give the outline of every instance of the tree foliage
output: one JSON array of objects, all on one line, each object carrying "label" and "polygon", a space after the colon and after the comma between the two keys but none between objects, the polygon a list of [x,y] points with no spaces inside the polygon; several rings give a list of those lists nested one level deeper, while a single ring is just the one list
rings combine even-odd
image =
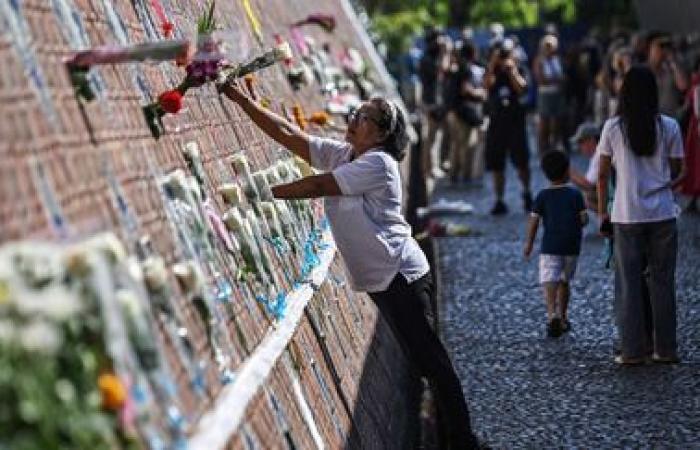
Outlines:
[{"label": "tree foliage", "polygon": [[405,52],[410,44],[412,37],[421,32],[423,27],[428,24],[440,26],[454,26],[458,27],[466,25],[483,26],[496,21],[508,27],[518,27],[533,26],[542,21],[561,23],[572,23],[576,18],[576,0],[362,0],[363,4],[372,19],[375,30],[387,47],[388,52],[396,54]]}]

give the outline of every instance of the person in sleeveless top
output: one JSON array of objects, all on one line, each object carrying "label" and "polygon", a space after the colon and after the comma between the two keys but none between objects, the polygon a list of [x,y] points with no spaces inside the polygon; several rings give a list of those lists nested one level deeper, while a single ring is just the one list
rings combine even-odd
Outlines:
[{"label": "person in sleeveless top", "polygon": [[562,63],[558,54],[558,39],[553,35],[546,35],[541,39],[539,56],[535,59],[533,70],[537,84],[537,92],[538,98],[537,102],[539,119],[539,151],[541,155],[556,148],[560,139],[560,127],[565,108],[564,101],[564,73]]}]

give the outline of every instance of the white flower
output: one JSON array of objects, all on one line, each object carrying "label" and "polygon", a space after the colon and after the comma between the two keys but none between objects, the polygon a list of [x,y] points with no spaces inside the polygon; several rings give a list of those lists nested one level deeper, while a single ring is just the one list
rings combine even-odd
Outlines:
[{"label": "white flower", "polygon": [[75,400],[76,393],[75,388],[71,382],[65,379],[60,379],[56,381],[54,388],[57,395],[64,403],[69,404]]},{"label": "white flower", "polygon": [[18,292],[17,307],[22,314],[30,317],[38,315],[42,315],[56,321],[63,321],[73,316],[81,311],[82,307],[80,300],[76,294],[69,291],[64,287],[59,285],[51,285],[45,289],[39,291],[32,289],[24,289],[20,292]]},{"label": "white flower", "polygon": [[293,58],[293,54],[290,46],[288,42],[284,41],[276,46],[274,49],[274,55],[278,61],[280,61]]},{"label": "white flower", "polygon": [[10,343],[14,340],[16,332],[16,328],[11,320],[0,320],[0,342],[6,343]]},{"label": "white flower", "polygon": [[20,337],[20,342],[27,351],[33,352],[33,351],[51,354],[55,353],[62,343],[62,338],[58,329],[47,321],[39,320],[35,320],[27,326],[22,328],[19,333]]}]

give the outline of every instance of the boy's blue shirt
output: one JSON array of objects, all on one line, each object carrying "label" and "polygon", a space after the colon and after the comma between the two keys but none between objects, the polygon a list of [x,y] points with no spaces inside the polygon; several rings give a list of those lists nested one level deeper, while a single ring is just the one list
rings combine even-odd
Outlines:
[{"label": "boy's blue shirt", "polygon": [[578,190],[568,185],[558,185],[546,188],[539,192],[534,201],[532,212],[541,218],[544,230],[541,246],[541,254],[564,255],[580,255],[582,232],[580,213],[585,210],[585,204],[583,196]]}]

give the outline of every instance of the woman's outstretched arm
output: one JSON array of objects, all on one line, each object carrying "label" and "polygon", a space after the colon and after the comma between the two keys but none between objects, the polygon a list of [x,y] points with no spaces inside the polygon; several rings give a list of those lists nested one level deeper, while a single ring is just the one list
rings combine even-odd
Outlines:
[{"label": "woman's outstretched arm", "polygon": [[277,142],[285,147],[293,153],[310,163],[309,148],[309,135],[296,126],[277,114],[264,108],[247,95],[243,90],[238,80],[228,83],[219,85],[219,90],[231,100],[238,104],[249,117],[260,129]]},{"label": "woman's outstretched arm", "polygon": [[275,198],[282,199],[303,199],[343,195],[332,173],[324,173],[326,174],[315,175],[306,177],[291,183],[273,186],[271,189]]}]

